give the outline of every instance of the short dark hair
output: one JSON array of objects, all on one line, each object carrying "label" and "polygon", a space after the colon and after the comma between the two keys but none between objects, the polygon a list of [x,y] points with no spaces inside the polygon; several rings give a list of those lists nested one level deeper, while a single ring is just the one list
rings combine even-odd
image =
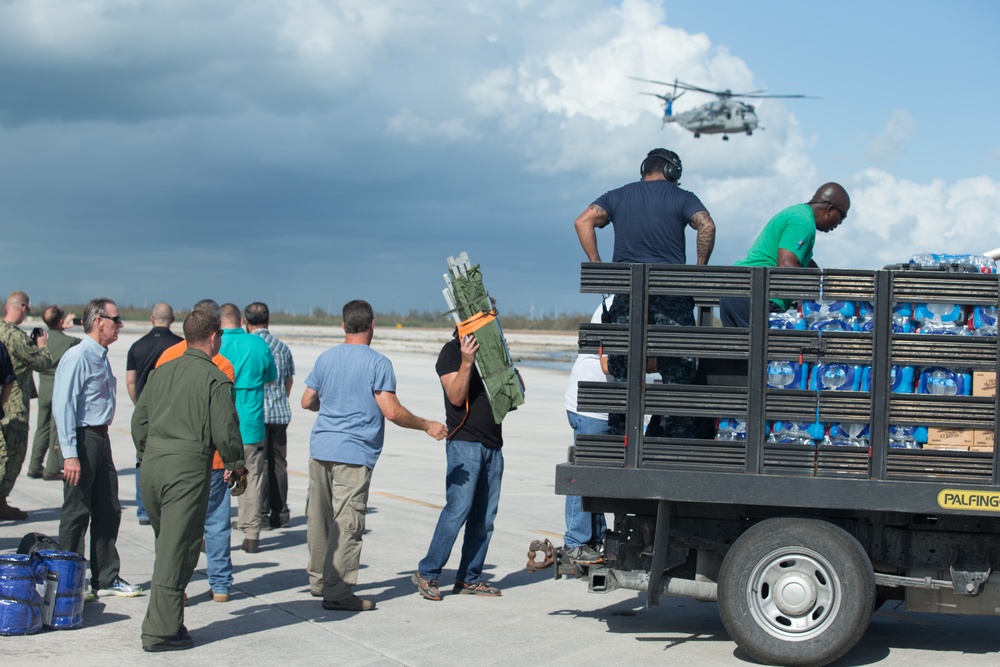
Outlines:
[{"label": "short dark hair", "polygon": [[260,302],[253,302],[244,308],[244,316],[248,325],[259,326],[266,326],[269,322],[269,310],[267,304]]},{"label": "short dark hair", "polygon": [[90,333],[98,317],[107,317],[104,313],[105,308],[108,304],[118,306],[114,300],[107,298],[96,298],[87,303],[84,309],[83,325],[85,333]]},{"label": "short dark hair", "polygon": [[183,332],[186,340],[189,345],[202,343],[206,340],[214,333],[220,330],[220,317],[210,310],[206,309],[200,310],[194,310],[188,314],[183,323]]},{"label": "short dark hair", "polygon": [[240,309],[234,304],[230,303],[226,303],[221,306],[220,313],[220,318],[228,320],[234,320],[238,323],[242,316]]},{"label": "short dark hair", "polygon": [[46,308],[43,314],[42,318],[46,325],[51,329],[61,329],[61,325],[64,317],[64,311],[57,305],[53,304]]},{"label": "short dark hair", "polygon": [[344,305],[342,312],[342,316],[345,333],[350,334],[359,334],[370,330],[374,315],[372,307],[368,302],[361,300],[353,300]]},{"label": "short dark hair", "polygon": [[192,310],[206,310],[210,312],[214,312],[217,316],[221,316],[220,306],[214,299],[203,299],[194,304]]}]

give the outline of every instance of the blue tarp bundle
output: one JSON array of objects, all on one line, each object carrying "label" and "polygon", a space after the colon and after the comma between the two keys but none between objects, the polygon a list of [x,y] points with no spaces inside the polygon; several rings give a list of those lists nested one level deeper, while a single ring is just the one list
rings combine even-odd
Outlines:
[{"label": "blue tarp bundle", "polygon": [[55,598],[53,602],[54,608],[50,626],[55,629],[72,629],[82,627],[86,570],[86,560],[75,552],[55,550],[45,550],[37,552],[45,563],[50,574],[54,573],[58,575]]},{"label": "blue tarp bundle", "polygon": [[21,554],[0,554],[0,635],[23,635],[36,633],[42,628],[43,612],[43,594],[47,569],[45,563],[37,557]]}]

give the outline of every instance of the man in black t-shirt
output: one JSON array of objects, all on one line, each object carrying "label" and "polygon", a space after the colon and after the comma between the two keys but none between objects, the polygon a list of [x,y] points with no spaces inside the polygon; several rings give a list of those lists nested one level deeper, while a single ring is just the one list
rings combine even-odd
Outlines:
[{"label": "man in black t-shirt", "polygon": [[447,342],[439,354],[436,366],[444,391],[448,437],[446,443],[447,468],[446,481],[446,504],[440,515],[427,553],[412,578],[422,596],[430,600],[441,600],[438,581],[460,531],[465,524],[464,540],[453,593],[495,597],[501,594],[497,588],[487,585],[482,579],[482,572],[493,529],[498,506],[503,469],[501,424],[495,423],[486,390],[475,364],[475,355],[479,346],[472,335]]},{"label": "man in black t-shirt", "polygon": [[[163,301],[154,305],[150,318],[153,328],[148,333],[133,344],[127,353],[126,379],[127,389],[134,406],[137,403],[151,371],[155,369],[157,360],[165,350],[184,340],[184,339],[170,331],[171,324],[175,321],[172,307]],[[135,474],[136,492],[136,514],[140,525],[149,525],[150,521],[142,500],[142,496],[139,484],[139,474]]]}]

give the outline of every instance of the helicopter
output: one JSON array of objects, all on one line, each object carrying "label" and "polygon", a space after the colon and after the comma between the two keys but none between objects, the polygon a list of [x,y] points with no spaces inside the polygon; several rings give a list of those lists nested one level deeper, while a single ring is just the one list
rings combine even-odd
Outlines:
[{"label": "helicopter", "polygon": [[[633,77],[628,78],[638,81],[672,87],[672,91],[663,94],[659,93],[643,92],[641,94],[653,96],[663,101],[664,113],[662,124],[676,122],[699,138],[701,134],[722,134],[724,142],[729,140],[729,134],[746,133],[749,137],[758,127],[758,119],[753,105],[738,100],[737,98],[788,98],[815,99],[819,98],[798,94],[788,95],[774,95],[762,90],[734,94],[731,90],[716,91],[685,83],[675,79],[673,83]],[[688,91],[713,95],[719,98],[691,110],[673,114],[673,102]]]}]

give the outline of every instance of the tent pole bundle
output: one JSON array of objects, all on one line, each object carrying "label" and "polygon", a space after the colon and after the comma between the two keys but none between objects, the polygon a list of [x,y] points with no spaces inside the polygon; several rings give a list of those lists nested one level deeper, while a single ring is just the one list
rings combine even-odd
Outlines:
[{"label": "tent pole bundle", "polygon": [[449,272],[443,275],[446,285],[443,294],[451,315],[455,321],[460,336],[473,335],[480,347],[476,354],[476,366],[484,383],[496,423],[500,424],[507,413],[524,403],[523,389],[501,328],[493,302],[484,286],[479,265],[471,265],[467,253],[463,251],[456,260],[455,256],[447,259]]}]

